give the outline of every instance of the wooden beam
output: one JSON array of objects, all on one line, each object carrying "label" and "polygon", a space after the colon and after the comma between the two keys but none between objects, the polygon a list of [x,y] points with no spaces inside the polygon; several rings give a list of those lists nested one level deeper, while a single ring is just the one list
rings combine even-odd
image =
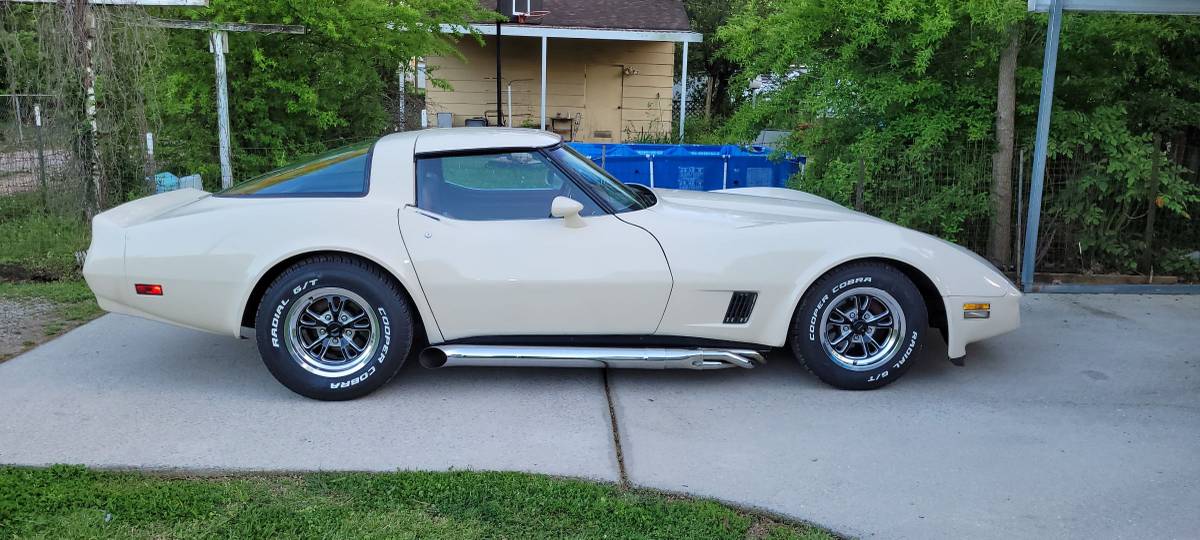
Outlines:
[{"label": "wooden beam", "polygon": [[306,34],[306,27],[299,25],[291,25],[248,23],[219,23],[207,21],[151,19],[156,26],[167,28],[213,31],[274,33],[299,34]]}]

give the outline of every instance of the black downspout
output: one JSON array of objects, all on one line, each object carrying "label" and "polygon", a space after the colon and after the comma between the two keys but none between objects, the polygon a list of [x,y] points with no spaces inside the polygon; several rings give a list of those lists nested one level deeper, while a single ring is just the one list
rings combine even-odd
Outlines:
[{"label": "black downspout", "polygon": [[[503,126],[502,101],[502,81],[501,58],[501,21],[497,18],[496,25],[496,80],[497,126]],[[497,6],[496,11],[501,12],[501,4],[502,0],[497,0]]]}]

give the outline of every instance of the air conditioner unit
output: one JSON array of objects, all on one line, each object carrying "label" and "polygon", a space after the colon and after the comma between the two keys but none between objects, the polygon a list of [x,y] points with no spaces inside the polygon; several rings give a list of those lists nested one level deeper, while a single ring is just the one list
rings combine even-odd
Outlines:
[{"label": "air conditioner unit", "polygon": [[541,20],[548,12],[544,10],[544,4],[543,0],[500,0],[501,13],[509,17],[511,22],[526,24],[539,24]]}]

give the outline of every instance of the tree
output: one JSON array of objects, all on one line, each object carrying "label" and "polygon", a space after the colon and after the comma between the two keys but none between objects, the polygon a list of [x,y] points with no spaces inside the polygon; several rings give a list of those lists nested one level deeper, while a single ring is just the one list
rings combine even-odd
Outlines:
[{"label": "tree", "polygon": [[[225,22],[259,22],[304,25],[309,31],[303,35],[271,35],[231,32],[227,62],[235,175],[243,179],[290,162],[299,155],[315,153],[382,133],[392,121],[386,106],[388,94],[396,91],[396,66],[420,56],[453,53],[453,49],[440,32],[440,23],[460,24],[487,17],[475,0],[410,0],[402,3],[385,0],[329,0],[321,2],[290,0],[215,0],[204,10],[173,10],[168,16]],[[201,172],[206,179],[216,180],[214,81],[205,32],[172,32],[159,74],[158,101],[162,115],[161,160],[181,172]]]},{"label": "tree", "polygon": [[704,87],[704,112],[706,120],[711,120],[714,116],[725,117],[732,108],[729,92],[730,79],[737,73],[737,65],[721,54],[720,44],[714,38],[718,29],[725,24],[733,10],[729,0],[685,0],[684,4],[694,31],[706,35],[705,41],[689,46],[689,65],[698,66],[705,76]]},{"label": "tree", "polygon": [[[746,140],[764,126],[795,130],[785,149],[809,156],[803,188],[848,204],[864,183],[862,205],[870,213],[962,243],[1003,263],[1010,262],[1013,146],[1032,144],[1043,55],[1019,53],[1042,50],[1045,16],[1029,14],[1022,0],[874,0],[749,0],[718,33],[726,56],[741,67],[736,83],[761,74],[772,82],[756,103],[742,103],[728,122],[729,135]],[[1200,206],[1200,143],[1200,55],[1200,18],[1089,14],[1065,16],[1051,130],[1050,160],[1038,253],[1039,267],[1075,271],[1133,271],[1139,254],[1152,246],[1161,267],[1200,276],[1200,265],[1188,266],[1181,254],[1195,250],[1200,226],[1192,216]],[[1143,232],[1149,203],[1164,209],[1154,223],[1154,245]],[[1153,145],[1155,135],[1173,143],[1170,153]],[[1161,158],[1157,184],[1151,181],[1152,164]]]},{"label": "tree", "polygon": [[[848,203],[864,172],[873,185],[867,186],[865,208],[902,223],[964,241],[966,231],[982,225],[989,211],[987,183],[976,185],[975,156],[992,154],[996,83],[996,60],[1014,22],[1026,17],[1024,2],[1018,0],[913,2],[906,0],[857,1],[853,0],[752,0],[718,33],[727,57],[741,66],[740,82],[761,74],[771,81],[771,91],[739,109],[730,124],[747,138],[765,126],[794,130],[786,149],[809,156],[811,173],[805,187]],[[917,195],[916,186],[904,184],[913,176],[929,178],[930,192]]]},{"label": "tree", "polygon": [[1001,54],[998,67],[995,130],[996,150],[992,158],[992,170],[991,201],[993,218],[990,222],[987,249],[989,258],[994,262],[1004,265],[1012,264],[1011,252],[1012,242],[1012,179],[1015,137],[1016,105],[1016,74],[1021,35],[1019,26],[1015,25],[1009,32],[1009,41]]}]

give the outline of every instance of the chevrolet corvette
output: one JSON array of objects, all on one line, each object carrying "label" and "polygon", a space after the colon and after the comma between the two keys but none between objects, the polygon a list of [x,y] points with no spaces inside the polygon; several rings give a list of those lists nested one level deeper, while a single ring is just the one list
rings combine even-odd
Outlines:
[{"label": "chevrolet corvette", "polygon": [[842,389],[876,389],[902,377],[936,328],[952,360],[964,358],[968,344],[1017,328],[1021,293],[991,264],[963,247],[856,212],[801,190],[755,187],[706,192],[676,191],[621,183],[547,131],[494,128],[453,128],[391,134],[371,143],[347,147],[246,181],[214,194],[188,188],[135,200],[96,215],[83,272],[102,309],[255,341],[265,365],[278,381],[296,393],[319,400],[355,399],[383,386],[411,356],[428,368],[459,366],[545,366],[699,370],[762,365],[767,351],[785,348],[819,379]]}]

